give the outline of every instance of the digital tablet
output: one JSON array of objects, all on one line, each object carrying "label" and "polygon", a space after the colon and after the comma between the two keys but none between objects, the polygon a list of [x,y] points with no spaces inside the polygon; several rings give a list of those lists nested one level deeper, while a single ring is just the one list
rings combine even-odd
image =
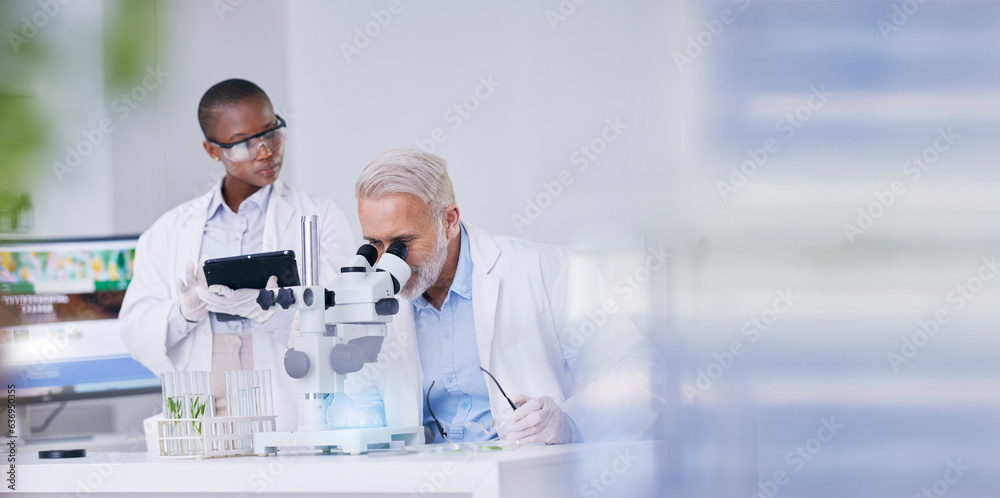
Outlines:
[{"label": "digital tablet", "polygon": [[235,289],[249,288],[254,289],[264,289],[271,275],[276,275],[278,279],[278,285],[282,287],[298,286],[300,283],[294,251],[290,250],[260,253],[207,260],[204,265],[206,281],[209,286],[219,284]]}]

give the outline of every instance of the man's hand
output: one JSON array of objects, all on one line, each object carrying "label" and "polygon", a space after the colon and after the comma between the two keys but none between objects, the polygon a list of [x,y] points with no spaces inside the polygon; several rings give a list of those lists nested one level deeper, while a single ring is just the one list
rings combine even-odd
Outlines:
[{"label": "man's hand", "polygon": [[[257,302],[259,294],[259,289],[232,289],[223,285],[212,285],[205,289],[197,288],[197,294],[207,305],[207,310],[213,312],[240,316],[260,322],[266,321],[273,315],[273,311],[264,311]],[[271,289],[277,287],[277,276],[271,276],[265,288]]]},{"label": "man's hand", "polygon": [[539,442],[547,444],[561,444],[574,442],[575,432],[573,424],[567,415],[563,413],[553,398],[546,396],[535,398],[531,398],[524,395],[517,395],[512,400],[518,407],[510,417],[510,430],[504,439],[518,441],[522,444],[529,444]]},{"label": "man's hand", "polygon": [[178,279],[178,287],[180,294],[180,312],[185,319],[190,322],[199,322],[207,318],[209,311],[206,303],[198,294],[199,290],[207,291],[207,285],[205,277],[200,264],[197,267],[193,261],[189,261],[186,268],[185,279]]}]

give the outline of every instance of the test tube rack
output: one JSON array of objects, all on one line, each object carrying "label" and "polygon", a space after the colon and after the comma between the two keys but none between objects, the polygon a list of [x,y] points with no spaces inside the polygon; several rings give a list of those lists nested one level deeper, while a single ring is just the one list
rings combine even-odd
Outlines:
[{"label": "test tube rack", "polygon": [[[157,421],[159,450],[159,455],[164,458],[179,459],[197,459],[249,455],[254,455],[253,439],[256,433],[273,432],[275,427],[275,415],[261,416],[208,417],[199,418],[163,419]],[[195,431],[186,431],[187,435],[171,435],[171,425],[176,426],[186,423],[190,427],[200,423],[201,435]],[[185,448],[178,452],[177,448]]]},{"label": "test tube rack", "polygon": [[233,370],[225,373],[226,395],[226,416],[216,416],[214,396],[210,395],[210,372],[199,371],[185,372],[167,372],[162,375],[164,390],[164,414],[170,417],[157,420],[157,435],[159,455],[165,458],[210,458],[253,454],[255,433],[274,432],[275,428],[270,372],[266,370]]}]

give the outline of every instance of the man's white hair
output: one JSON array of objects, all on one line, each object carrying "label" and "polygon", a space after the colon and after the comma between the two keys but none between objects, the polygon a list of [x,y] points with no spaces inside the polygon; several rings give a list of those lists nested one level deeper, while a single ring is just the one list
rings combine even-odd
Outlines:
[{"label": "man's white hair", "polygon": [[447,162],[439,156],[416,149],[391,149],[379,155],[365,167],[356,184],[356,198],[361,199],[378,199],[391,194],[400,193],[408,193],[418,197],[428,204],[435,218],[440,217],[444,207],[456,202],[453,187],[447,171]]}]

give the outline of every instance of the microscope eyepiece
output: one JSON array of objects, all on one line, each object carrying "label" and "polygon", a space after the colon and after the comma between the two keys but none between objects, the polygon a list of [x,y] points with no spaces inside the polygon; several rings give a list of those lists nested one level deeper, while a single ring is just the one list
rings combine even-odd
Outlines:
[{"label": "microscope eyepiece", "polygon": [[392,254],[398,257],[404,261],[407,259],[408,253],[408,249],[405,244],[399,241],[391,243],[387,249],[386,253]]},{"label": "microscope eyepiece", "polygon": [[380,259],[376,271],[381,270],[387,271],[391,277],[393,285],[393,295],[397,294],[407,282],[411,276],[412,270],[405,260],[408,255],[408,249],[404,243],[397,241],[390,244]]},{"label": "microscope eyepiece", "polygon": [[365,244],[360,246],[356,254],[365,258],[368,263],[369,267],[373,267],[375,265],[378,258],[378,253],[374,246],[370,244]]}]

